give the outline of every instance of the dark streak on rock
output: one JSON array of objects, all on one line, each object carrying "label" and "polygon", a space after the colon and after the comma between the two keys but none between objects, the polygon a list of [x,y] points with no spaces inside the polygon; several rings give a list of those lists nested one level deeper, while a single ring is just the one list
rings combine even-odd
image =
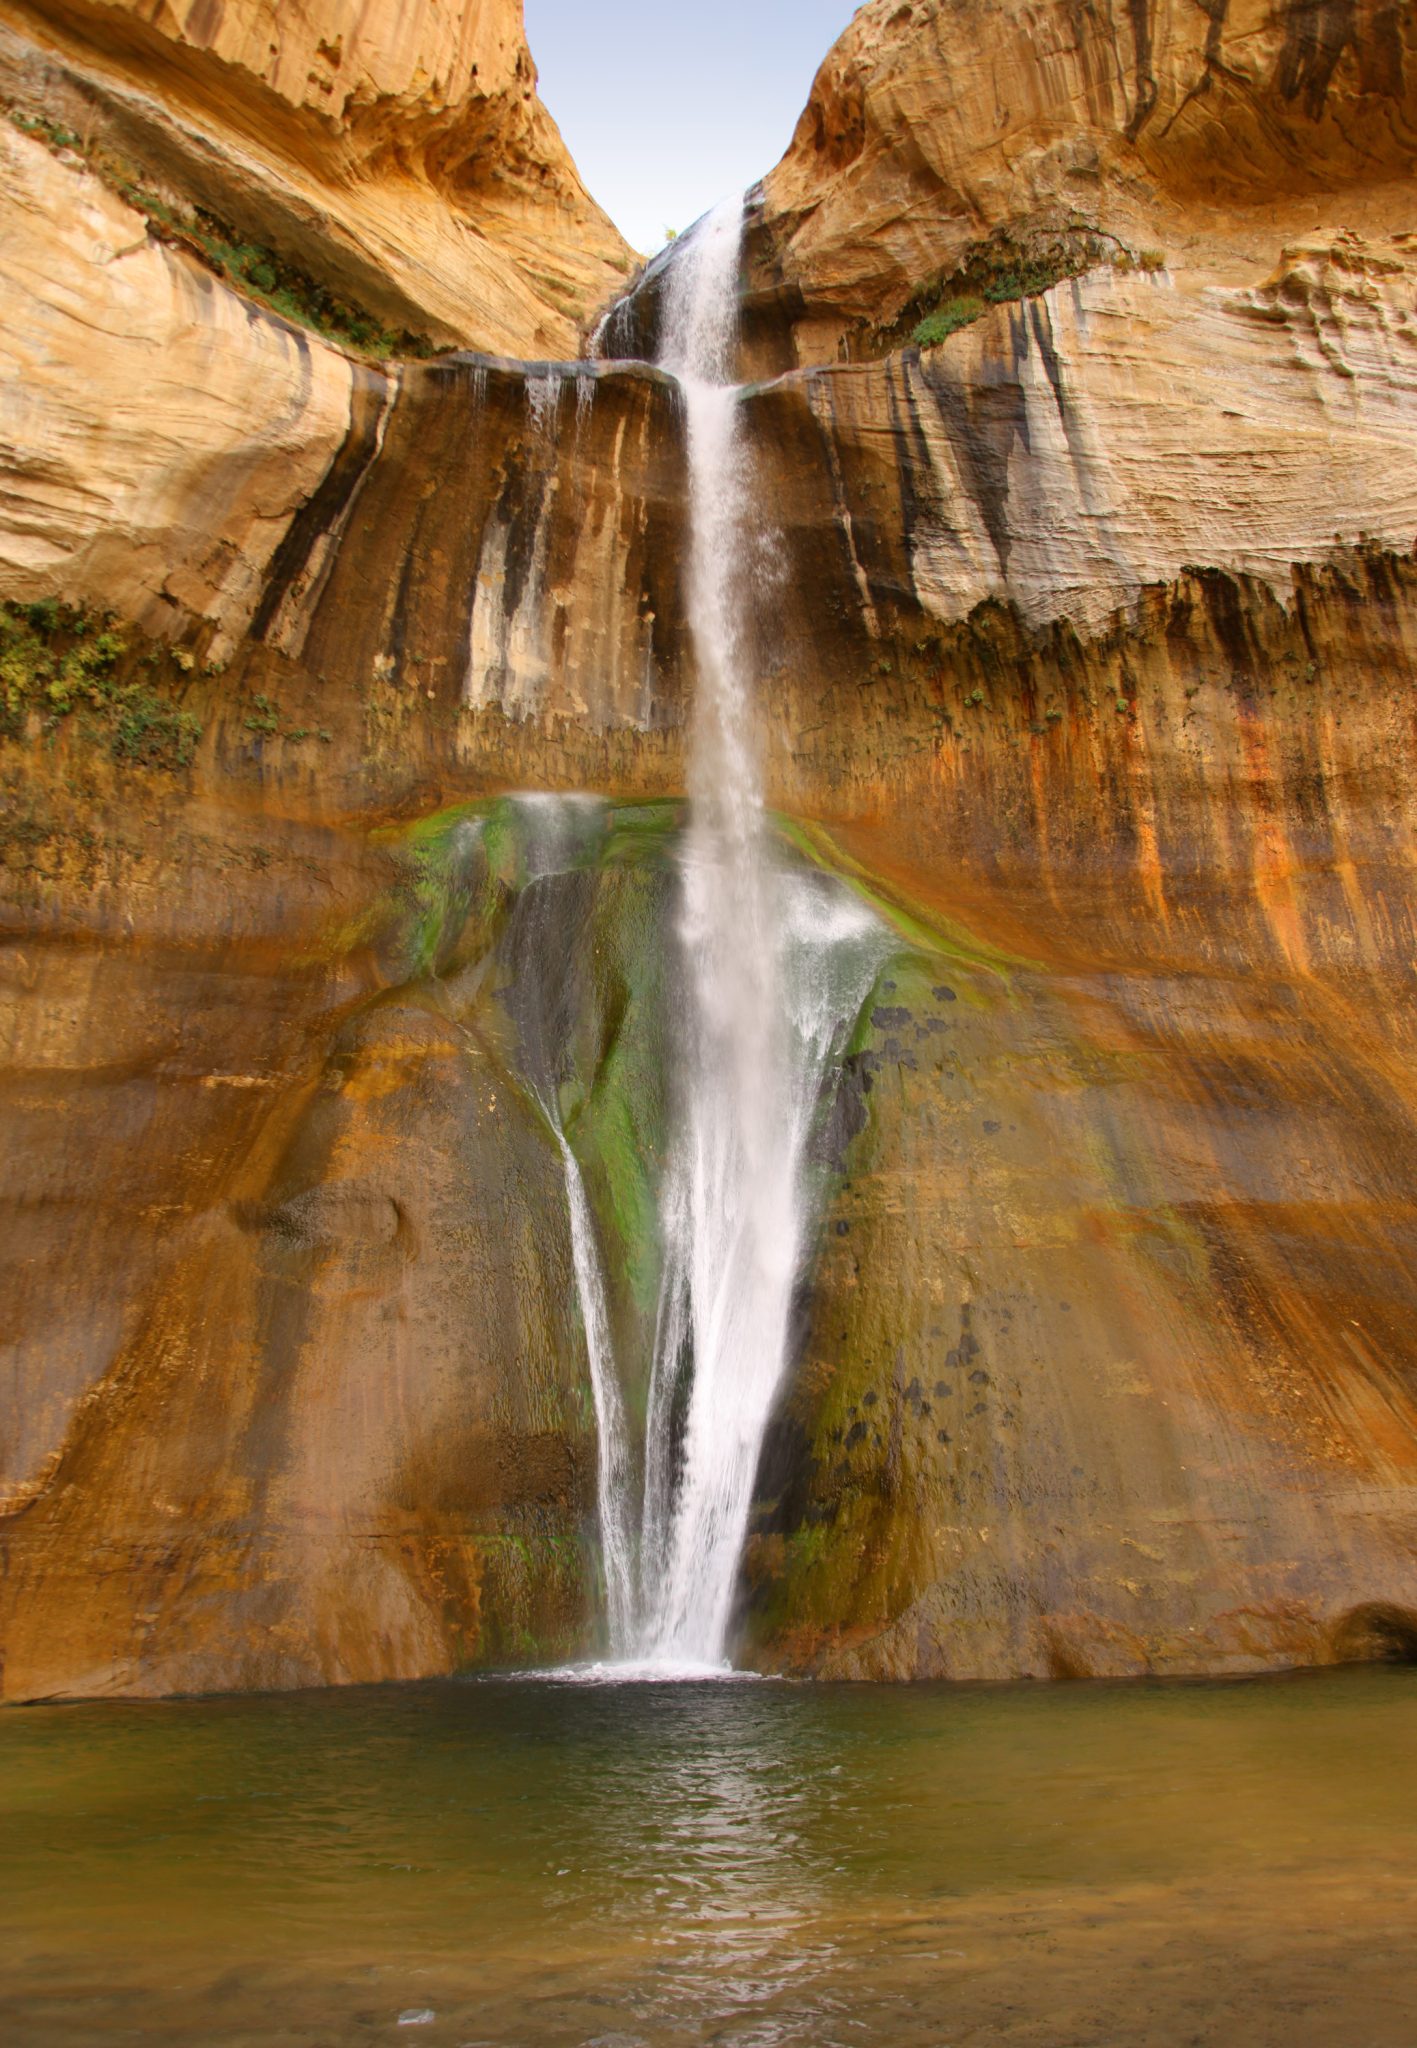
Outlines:
[{"label": "dark streak on rock", "polygon": [[1283,9],[1284,39],[1276,75],[1277,88],[1287,101],[1301,100],[1307,115],[1315,122],[1321,118],[1331,79],[1344,52],[1355,40],[1357,29],[1355,0],[1293,0]]},{"label": "dark streak on rock", "polygon": [[317,542],[335,527],[376,456],[379,424],[386,399],[386,383],[381,373],[360,368],[355,374],[351,396],[351,416],[346,435],[317,489],[295,515],[275,553],[251,629],[251,638],[263,642],[299,577],[304,573]]},{"label": "dark streak on rock", "polygon": [[1155,108],[1157,97],[1157,84],[1151,70],[1152,40],[1149,0],[1128,0],[1128,11],[1133,31],[1136,92],[1134,106],[1125,131],[1129,141],[1135,141]]}]

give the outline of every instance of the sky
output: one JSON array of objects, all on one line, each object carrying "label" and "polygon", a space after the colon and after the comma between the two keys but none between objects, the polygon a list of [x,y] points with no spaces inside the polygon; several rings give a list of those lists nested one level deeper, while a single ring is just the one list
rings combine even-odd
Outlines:
[{"label": "sky", "polygon": [[768,172],[787,148],[818,66],[855,11],[854,0],[615,0],[524,0],[526,32],[540,78],[540,96],[561,130],[586,186],[640,253],[650,254],[725,196],[744,189]]}]

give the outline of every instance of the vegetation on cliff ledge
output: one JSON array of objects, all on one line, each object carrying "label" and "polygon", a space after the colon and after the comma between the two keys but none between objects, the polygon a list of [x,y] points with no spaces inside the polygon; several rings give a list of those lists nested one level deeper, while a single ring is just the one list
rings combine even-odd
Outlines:
[{"label": "vegetation on cliff ledge", "polygon": [[424,335],[384,326],[374,315],[342,300],[268,246],[244,239],[232,226],[204,210],[159,194],[134,167],[85,142],[74,130],[59,122],[11,107],[10,119],[21,131],[45,143],[55,153],[87,169],[143,217],[158,238],[188,251],[231,287],[280,316],[310,330],[351,353],[376,360],[433,355],[436,346]]},{"label": "vegetation on cliff ledge", "polygon": [[52,737],[64,721],[76,718],[84,735],[103,740],[114,760],[173,770],[188,766],[203,732],[201,720],[176,701],[196,660],[188,650],[151,647],[139,653],[111,616],[99,617],[51,598],[24,605],[9,601],[0,603],[0,738]]},{"label": "vegetation on cliff ledge", "polygon": [[1116,268],[1156,270],[1164,266],[1164,254],[1153,249],[1135,253],[1111,237],[1075,222],[1061,228],[1017,230],[1002,227],[987,239],[968,245],[953,268],[919,283],[891,321],[863,330],[848,347],[853,360],[881,357],[910,342],[921,347],[935,347],[962,328],[983,317],[992,305],[1015,302],[1042,294],[1060,282],[1104,263]]}]

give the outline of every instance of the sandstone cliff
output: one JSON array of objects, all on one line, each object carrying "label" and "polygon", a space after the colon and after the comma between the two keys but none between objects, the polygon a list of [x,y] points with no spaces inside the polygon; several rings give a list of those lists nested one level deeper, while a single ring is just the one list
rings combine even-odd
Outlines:
[{"label": "sandstone cliff", "polygon": [[80,166],[61,163],[42,142],[0,121],[0,174],[4,187],[0,269],[6,313],[0,333],[0,419],[5,451],[0,591],[25,601],[54,595],[112,610],[158,634],[208,619],[230,635],[248,622],[274,551],[294,515],[326,475],[376,374],[240,299],[189,257],[150,237],[145,220]]},{"label": "sandstone cliff", "polygon": [[1228,283],[1250,278],[1265,249],[1298,239],[1328,217],[1342,192],[1344,226],[1367,233],[1405,227],[1417,130],[1417,34],[1410,9],[1377,5],[1327,9],[1294,0],[1276,6],[1149,0],[1126,6],[1026,9],[1008,0],[867,0],[822,66],[789,151],[765,184],[755,246],[754,287],[791,325],[800,359],[818,360],[890,323],[916,295],[950,276],[990,236],[1006,237],[1005,269],[1040,239],[1054,250],[1098,235],[1105,249],[1155,250],[1174,272],[1209,271]]},{"label": "sandstone cliff", "polygon": [[[1412,928],[1417,658],[1417,264],[1400,208],[1413,187],[1407,19],[1073,14],[871,4],[832,54],[750,239],[748,353],[780,371],[746,398],[765,535],[759,738],[786,845],[865,890],[899,940],[862,1019],[825,1130],[833,1189],[789,1395],[764,1463],[743,1595],[755,1655],[792,1668],[878,1676],[1234,1670],[1402,1650],[1417,1641]],[[617,1348],[633,1377],[655,1288],[652,1185],[663,1150],[662,1012],[686,695],[681,418],[666,378],[632,362],[361,361],[228,288],[55,140],[14,134],[7,152],[0,652],[4,1213],[0,1687],[6,1697],[392,1677],[565,1655],[596,1640],[592,1417],[547,1088],[579,1153],[610,1265]],[[379,118],[289,38],[261,57],[243,10],[215,11],[193,52],[158,23],[76,6],[42,64],[153,100],[145,131],[218,133],[202,79],[234,77],[254,191],[391,177],[377,131],[416,75],[367,56]],[[537,856],[522,790],[599,791],[612,801],[568,852]],[[625,317],[641,346],[654,325],[654,272]],[[389,319],[423,305],[390,256]]]},{"label": "sandstone cliff", "polygon": [[0,10],[0,92],[17,110],[70,131],[130,179],[209,212],[245,242],[267,245],[278,260],[385,322],[437,341],[527,356],[571,354],[579,327],[630,268],[630,252],[584,189],[554,124],[540,103],[516,0],[459,9],[438,4],[286,7],[271,0],[221,0],[180,10],[148,0],[70,0],[39,6],[8,0]]}]

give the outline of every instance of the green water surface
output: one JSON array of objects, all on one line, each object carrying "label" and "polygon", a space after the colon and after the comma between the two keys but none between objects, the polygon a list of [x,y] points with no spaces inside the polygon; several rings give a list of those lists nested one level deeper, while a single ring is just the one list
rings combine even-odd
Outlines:
[{"label": "green water surface", "polygon": [[28,1708],[0,1715],[0,2043],[8,2048],[89,2048],[89,2044],[428,2044],[428,2048],[666,2044],[1042,2044],[1323,2043],[1325,2048],[1417,2048],[1417,1671],[1392,1668],[1223,1685],[885,1688],[756,1683],[627,1686],[485,1681],[245,1699]]}]

